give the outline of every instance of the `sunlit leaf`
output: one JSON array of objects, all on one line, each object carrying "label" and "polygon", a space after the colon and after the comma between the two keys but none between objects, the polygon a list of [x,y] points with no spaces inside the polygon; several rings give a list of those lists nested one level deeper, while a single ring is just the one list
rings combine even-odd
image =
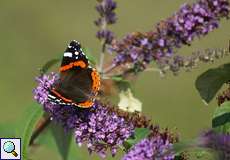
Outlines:
[{"label": "sunlit leaf", "polygon": [[138,142],[146,137],[150,134],[150,130],[147,128],[136,128],[135,131],[134,137],[132,137],[125,141],[123,145],[124,145],[125,150],[131,149],[130,148],[134,145],[138,143]]},{"label": "sunlit leaf", "polygon": [[222,86],[222,85],[230,80],[230,62],[229,64],[225,64],[216,68],[207,70],[207,71],[200,75],[197,79],[195,83],[195,85],[202,99],[208,103],[212,100],[218,91]]},{"label": "sunlit leaf", "polygon": [[219,107],[217,107],[214,113],[212,121],[212,127],[216,129],[214,130],[225,133],[230,133],[230,102],[226,102],[224,103]]},{"label": "sunlit leaf", "polygon": [[72,138],[72,132],[69,131],[67,132],[64,131],[63,127],[58,124],[54,123],[52,123],[51,128],[52,134],[55,140],[59,152],[62,157],[63,160],[67,160],[68,159],[68,155],[69,151]]},{"label": "sunlit leaf", "polygon": [[138,111],[141,112],[142,110],[142,105],[141,100],[140,102],[137,98],[136,99],[133,95],[130,89],[129,88],[125,91],[121,91],[119,95],[120,99],[119,103],[118,104],[119,109],[121,109],[125,111],[132,112]]}]

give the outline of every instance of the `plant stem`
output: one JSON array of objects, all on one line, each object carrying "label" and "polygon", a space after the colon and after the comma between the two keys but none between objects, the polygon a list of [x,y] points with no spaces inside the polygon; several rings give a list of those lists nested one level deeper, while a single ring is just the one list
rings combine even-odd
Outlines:
[{"label": "plant stem", "polygon": [[99,67],[99,71],[102,75],[103,73],[103,67],[104,63],[105,53],[106,44],[104,40],[103,40],[101,44],[102,44],[102,50],[100,54],[100,60]]},{"label": "plant stem", "polygon": [[104,69],[103,75],[104,74],[109,73],[110,72],[117,67],[117,65],[113,65],[112,63],[112,65]]},{"label": "plant stem", "polygon": [[37,126],[32,135],[29,143],[30,146],[34,144],[35,139],[44,131],[46,127],[50,124],[51,120],[50,118],[52,117],[49,116],[45,116],[38,122]]},{"label": "plant stem", "polygon": [[[105,56],[106,42],[106,40],[102,40],[101,42],[102,48],[100,55],[99,70],[100,73],[103,74],[103,67]],[[107,27],[107,23],[105,17],[103,17],[102,22],[101,28],[102,32],[104,29],[105,31]],[[102,4],[102,6],[105,6],[105,1],[103,1]]]}]

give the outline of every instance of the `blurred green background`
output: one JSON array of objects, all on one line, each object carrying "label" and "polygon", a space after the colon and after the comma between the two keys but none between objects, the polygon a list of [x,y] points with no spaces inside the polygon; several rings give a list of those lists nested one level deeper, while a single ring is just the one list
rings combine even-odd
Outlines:
[{"label": "blurred green background", "polygon": [[[38,73],[38,68],[48,60],[58,56],[63,52],[68,42],[73,39],[80,41],[84,47],[88,47],[97,58],[100,51],[100,44],[95,35],[97,29],[92,22],[99,16],[94,9],[97,0],[42,0],[38,1],[28,0],[0,0],[0,66],[0,86],[1,108],[0,123],[6,123],[19,119],[26,107],[33,101],[32,96],[32,90],[35,86],[34,78]],[[209,106],[205,106],[194,86],[194,83],[197,76],[209,68],[217,66],[230,61],[230,56],[211,64],[203,64],[189,73],[183,72],[178,76],[173,76],[169,73],[164,79],[160,78],[159,74],[150,72],[142,73],[135,84],[136,97],[140,99],[143,103],[143,112],[153,119],[153,122],[160,124],[161,127],[177,128],[180,133],[182,138],[191,138],[197,136],[204,128],[209,128],[213,111],[217,104],[214,99]],[[132,0],[127,1],[121,0],[117,0],[118,4],[117,14],[119,19],[117,23],[112,28],[118,37],[123,37],[126,33],[134,31],[148,31],[159,21],[168,17],[178,9],[182,3],[194,1],[176,0],[163,0],[159,1],[153,0]],[[206,37],[193,42],[191,47],[185,47],[178,51],[181,54],[190,54],[194,51],[210,48],[214,48],[227,47],[230,36],[230,22],[222,19],[220,28],[211,33]],[[45,146],[43,146],[31,151],[32,160],[48,159],[47,157],[54,159],[61,159],[59,155],[53,150]],[[85,149],[78,150],[78,147],[71,147],[78,157],[71,157],[68,159],[78,159],[85,160],[90,159]],[[95,155],[92,159],[97,159]]]}]

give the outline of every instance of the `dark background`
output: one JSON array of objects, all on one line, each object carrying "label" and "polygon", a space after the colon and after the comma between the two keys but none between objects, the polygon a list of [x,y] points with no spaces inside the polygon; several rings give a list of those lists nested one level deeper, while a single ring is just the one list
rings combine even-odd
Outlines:
[{"label": "dark background", "polygon": [[[1,0],[0,5],[0,89],[1,111],[0,122],[5,123],[19,119],[26,107],[32,100],[32,90],[35,86],[34,78],[38,73],[38,68],[48,60],[58,56],[63,52],[68,42],[73,39],[80,41],[84,47],[88,47],[98,59],[100,48],[100,44],[95,35],[97,29],[92,22],[99,16],[94,9],[97,0],[42,0],[38,1],[28,0]],[[140,75],[135,86],[135,96],[143,102],[143,112],[152,118],[154,122],[160,124],[161,127],[177,128],[180,133],[182,138],[192,138],[199,134],[205,128],[209,128],[211,123],[212,114],[217,104],[214,99],[209,106],[205,106],[195,88],[194,83],[197,76],[209,68],[217,66],[224,63],[229,62],[230,58],[228,57],[211,64],[204,64],[200,65],[190,73],[183,72],[178,76],[167,75],[162,79],[157,72],[145,72]],[[112,28],[118,37],[123,37],[126,33],[134,31],[149,31],[157,22],[170,16],[185,2],[184,0],[140,0],[132,0],[127,1],[121,0],[117,0],[118,4],[117,14],[118,14],[118,22]],[[230,36],[230,22],[222,19],[220,28],[201,39],[193,42],[191,47],[183,47],[178,53],[185,55],[202,49],[227,47]],[[31,151],[33,160],[47,159],[47,157],[52,157],[52,159],[60,159],[59,155],[53,150],[44,146]],[[72,150],[76,150],[80,158],[72,157],[69,159],[89,159],[85,148],[79,151],[78,147],[73,147]]]}]

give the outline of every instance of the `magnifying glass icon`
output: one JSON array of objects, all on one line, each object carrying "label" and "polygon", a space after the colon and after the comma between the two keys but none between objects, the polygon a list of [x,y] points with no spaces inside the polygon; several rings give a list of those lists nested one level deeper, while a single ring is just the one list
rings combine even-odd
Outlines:
[{"label": "magnifying glass icon", "polygon": [[15,146],[13,142],[12,141],[8,141],[3,144],[3,149],[5,152],[13,154],[16,158],[18,155],[15,150]]}]

